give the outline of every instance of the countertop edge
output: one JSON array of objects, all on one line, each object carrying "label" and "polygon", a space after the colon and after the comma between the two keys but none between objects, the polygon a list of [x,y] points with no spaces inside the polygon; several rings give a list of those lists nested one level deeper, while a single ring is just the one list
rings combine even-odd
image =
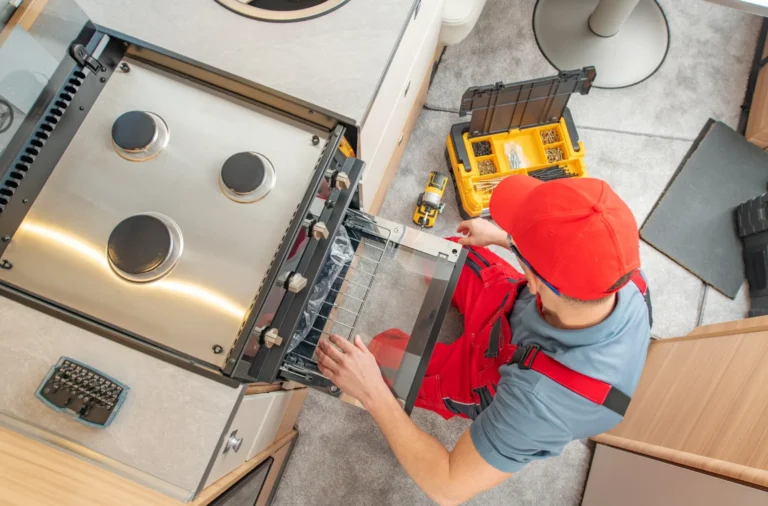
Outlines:
[{"label": "countertop edge", "polygon": [[179,60],[205,70],[210,71],[242,84],[279,98],[321,113],[333,118],[344,124],[361,128],[365,123],[401,43],[404,34],[413,17],[415,11],[420,4],[422,0],[412,0],[408,12],[401,25],[395,42],[388,56],[385,66],[381,71],[364,110],[359,110],[360,114],[347,115],[336,110],[329,109],[296,96],[276,89],[238,75],[225,71],[218,67],[208,64],[146,41],[138,37],[132,36],[108,26],[91,21],[97,29],[107,35]]},{"label": "countertop edge", "polygon": [[[337,112],[332,111],[289,94],[284,93],[264,85],[230,73],[218,68],[161,47],[102,25],[95,24],[96,28],[107,35],[150,50],[217,74],[263,92],[289,101],[293,103],[335,118],[340,122],[352,125],[358,125],[355,120]],[[378,91],[384,76],[389,67],[389,61],[374,94],[374,98]],[[402,37],[403,29],[394,51],[390,56],[390,62]],[[370,109],[373,99],[371,99],[364,116],[365,117]]]}]

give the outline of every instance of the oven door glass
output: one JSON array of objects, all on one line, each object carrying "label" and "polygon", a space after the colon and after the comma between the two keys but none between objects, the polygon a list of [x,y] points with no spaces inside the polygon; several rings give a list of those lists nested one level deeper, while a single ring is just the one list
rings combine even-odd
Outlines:
[{"label": "oven door glass", "polygon": [[412,409],[430,357],[456,285],[466,255],[461,246],[421,231],[349,209],[343,223],[349,242],[348,255],[338,254],[336,260],[343,259],[340,271],[333,279],[325,279],[325,285],[313,291],[324,297],[316,307],[316,312],[304,311],[309,327],[295,334],[281,370],[283,377],[324,389],[333,394],[340,394],[337,388],[320,374],[317,368],[315,350],[319,341],[334,333],[350,340],[358,334],[376,357],[386,381],[408,413]]}]

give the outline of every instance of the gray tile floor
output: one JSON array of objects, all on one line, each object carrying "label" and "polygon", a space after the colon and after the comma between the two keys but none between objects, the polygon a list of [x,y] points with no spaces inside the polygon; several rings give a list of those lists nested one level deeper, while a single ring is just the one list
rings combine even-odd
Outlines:
[{"label": "gray tile floor", "polygon": [[[668,57],[658,73],[640,85],[622,90],[596,90],[572,100],[572,111],[587,151],[586,160],[590,175],[607,180],[628,203],[641,224],[705,121],[711,116],[735,127],[738,118],[761,18],[698,0],[659,0],[669,17],[672,39]],[[299,420],[300,439],[285,474],[274,504],[281,506],[311,504],[430,504],[428,498],[418,489],[401,468],[367,413],[312,391]],[[449,48],[429,94],[428,104],[455,110],[466,87],[503,81],[510,82],[555,74],[538,50],[531,32],[532,0],[489,0],[473,33],[463,43]],[[710,288],[705,294],[703,282],[643,242],[640,254],[653,291],[655,320],[653,335],[663,338],[684,335],[695,327],[700,315],[703,324],[742,318],[747,308],[744,289],[733,302]],[[591,458],[591,451],[578,440],[567,446],[561,456],[532,464],[503,484],[475,498],[471,504],[494,505],[579,505]],[[450,125],[461,120],[456,114],[423,110],[380,214],[394,221],[410,223],[417,195],[422,191],[430,170],[446,170],[443,154]],[[439,416],[417,409],[412,417],[418,425],[450,448],[469,424],[464,420],[443,421]],[[443,236],[452,235],[460,219],[451,186],[446,193],[447,207],[432,233]],[[460,322],[451,314],[443,329],[448,332]]]}]

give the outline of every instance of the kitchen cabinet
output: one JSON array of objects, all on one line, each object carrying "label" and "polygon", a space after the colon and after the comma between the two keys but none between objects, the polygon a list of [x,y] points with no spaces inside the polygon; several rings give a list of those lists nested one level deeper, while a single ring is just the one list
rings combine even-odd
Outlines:
[{"label": "kitchen cabinet", "polygon": [[420,111],[426,98],[425,88],[429,83],[434,62],[439,58],[438,44],[443,0],[421,0],[407,26],[368,114],[360,130],[358,155],[366,164],[360,188],[362,206],[365,211],[375,214],[379,209],[399,164],[389,163],[399,146],[404,147],[414,125],[407,121],[413,111]]},{"label": "kitchen cabinet", "polygon": [[288,409],[295,397],[299,401],[292,404],[300,408],[306,395],[306,390],[299,390],[281,390],[245,395],[233,418],[232,422],[226,432],[226,436],[219,448],[217,456],[205,485],[209,486],[244,463],[253,459],[278,439],[278,434],[285,420],[292,430],[300,410],[294,410],[289,413]]},{"label": "kitchen cabinet", "polygon": [[[623,421],[612,430],[593,439],[600,444],[670,464],[667,472],[680,474],[681,486],[689,487],[688,502],[694,504],[714,504],[715,490],[726,490],[729,486],[726,481],[739,483],[750,489],[761,490],[760,504],[768,503],[765,491],[768,486],[768,434],[765,428],[765,417],[768,412],[768,398],[765,394],[765,386],[768,382],[768,316],[696,328],[689,336],[652,342],[640,382]],[[649,478],[661,472],[646,463],[630,464],[625,456],[617,456],[624,467],[609,465],[594,469],[595,479],[605,481],[605,469],[612,468],[610,481],[624,479],[631,468],[632,480],[643,481],[634,470],[646,465]],[[674,490],[668,488],[666,493],[648,490],[646,496],[663,498],[642,504],[680,504],[672,500]],[[707,503],[690,500],[711,486],[713,491]],[[672,468],[682,466],[694,472],[685,476]],[[734,495],[729,502],[736,504],[751,504],[737,500]],[[756,497],[755,492],[749,491],[743,497]],[[616,504],[609,501],[590,504]]]},{"label": "kitchen cabinet", "polygon": [[768,491],[763,490],[677,465],[603,445],[598,445],[592,462],[582,506],[613,506],[619,504],[623,506],[674,506],[686,504],[694,504],[698,506],[719,506],[727,504],[733,504],[741,506],[760,506],[768,504]]}]

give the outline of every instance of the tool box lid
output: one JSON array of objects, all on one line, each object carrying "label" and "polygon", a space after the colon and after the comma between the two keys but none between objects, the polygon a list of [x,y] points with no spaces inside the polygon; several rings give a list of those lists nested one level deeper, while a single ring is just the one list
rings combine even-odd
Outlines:
[{"label": "tool box lid", "polygon": [[571,95],[577,92],[583,95],[588,93],[596,76],[595,67],[585,67],[581,70],[569,71],[562,71],[555,76],[507,84],[498,83],[490,85],[469,88],[462,97],[460,109],[460,117],[472,112],[469,131],[469,136],[474,137],[547,124],[559,121]]}]

